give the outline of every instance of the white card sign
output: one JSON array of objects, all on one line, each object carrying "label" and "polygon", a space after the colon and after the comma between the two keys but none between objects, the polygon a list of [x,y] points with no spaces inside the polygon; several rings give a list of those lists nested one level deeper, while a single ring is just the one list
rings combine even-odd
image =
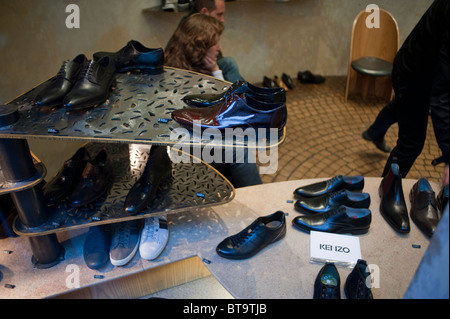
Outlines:
[{"label": "white card sign", "polygon": [[360,237],[322,232],[310,231],[310,261],[322,263],[329,262],[333,262],[340,266],[353,267],[356,263],[358,259],[361,259],[361,252],[359,238]]}]

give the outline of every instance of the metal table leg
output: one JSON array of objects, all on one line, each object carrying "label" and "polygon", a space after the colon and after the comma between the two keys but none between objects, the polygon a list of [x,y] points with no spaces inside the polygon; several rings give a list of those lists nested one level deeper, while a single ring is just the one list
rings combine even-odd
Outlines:
[{"label": "metal table leg", "polygon": [[[18,182],[30,179],[37,173],[32,159],[27,141],[23,139],[0,139],[0,165],[5,179],[9,182]],[[21,222],[29,227],[36,227],[41,225],[46,222],[49,218],[42,191],[40,184],[23,190],[16,191],[12,190],[11,195],[18,213]],[[29,238],[33,253],[32,262],[36,268],[49,268],[59,263],[63,259],[64,253],[64,247],[59,243],[55,234]]]}]

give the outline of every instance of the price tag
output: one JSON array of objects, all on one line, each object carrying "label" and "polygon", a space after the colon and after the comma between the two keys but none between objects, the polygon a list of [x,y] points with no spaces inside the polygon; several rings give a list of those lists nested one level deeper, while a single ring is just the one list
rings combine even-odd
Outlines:
[{"label": "price tag", "polygon": [[322,232],[310,231],[310,262],[317,263],[333,262],[337,265],[348,267],[354,267],[358,259],[361,259],[361,253],[359,237]]}]

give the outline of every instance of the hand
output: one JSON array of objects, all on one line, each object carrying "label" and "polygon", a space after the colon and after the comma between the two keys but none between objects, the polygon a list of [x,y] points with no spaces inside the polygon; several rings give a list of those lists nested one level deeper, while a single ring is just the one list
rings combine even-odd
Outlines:
[{"label": "hand", "polygon": [[206,68],[212,72],[219,70],[219,68],[217,62],[217,57],[213,57],[207,54],[204,58],[203,62],[204,62]]},{"label": "hand", "polygon": [[448,163],[445,167],[442,180],[442,185],[445,186],[449,184],[449,166]]}]

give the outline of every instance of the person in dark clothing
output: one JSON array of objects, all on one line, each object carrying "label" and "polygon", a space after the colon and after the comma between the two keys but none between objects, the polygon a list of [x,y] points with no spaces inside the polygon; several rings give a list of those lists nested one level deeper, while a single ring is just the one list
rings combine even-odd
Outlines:
[{"label": "person in dark clothing", "polygon": [[395,95],[394,99],[381,110],[375,121],[363,135],[367,139],[371,140],[382,150],[385,132],[394,123],[398,123],[399,130],[397,143],[391,152],[384,169],[382,176],[387,174],[393,161],[399,165],[401,176],[405,178],[415,161],[422,151],[425,142],[428,122],[428,115],[431,114],[436,139],[443,155],[433,163],[445,162],[445,167],[443,177],[443,184],[448,185],[449,143],[449,60],[449,0],[435,0],[424,14],[403,43],[394,60],[392,78]]}]

